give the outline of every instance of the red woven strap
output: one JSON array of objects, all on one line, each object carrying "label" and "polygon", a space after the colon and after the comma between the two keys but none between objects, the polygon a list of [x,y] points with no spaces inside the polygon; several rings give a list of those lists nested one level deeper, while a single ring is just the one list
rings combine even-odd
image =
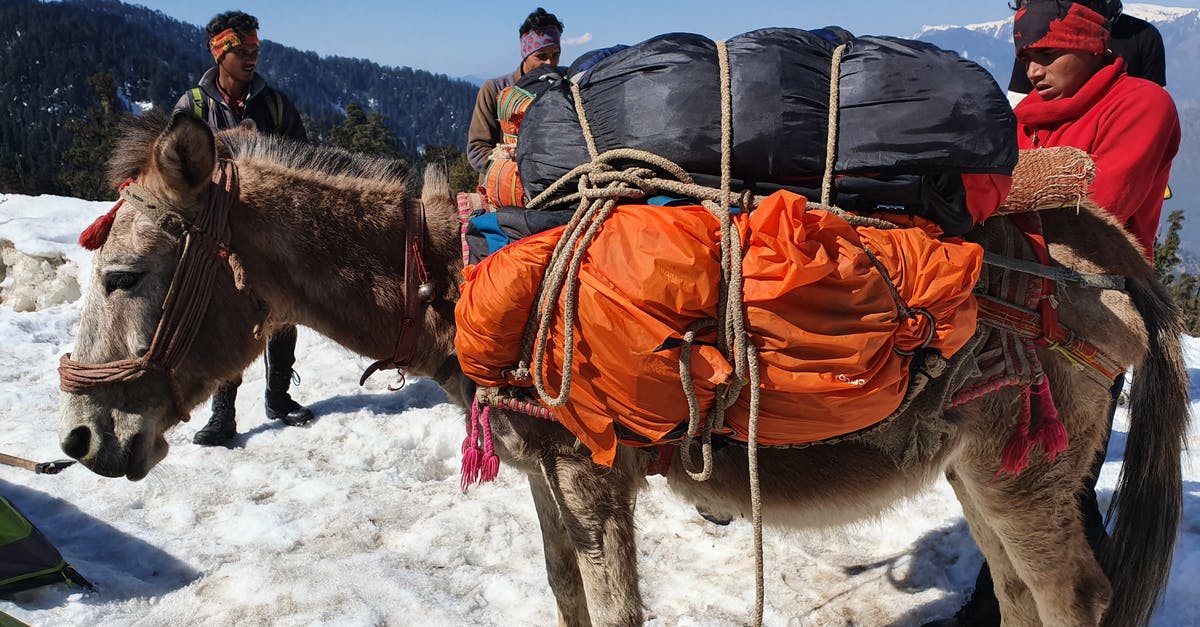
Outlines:
[{"label": "red woven strap", "polygon": [[1034,312],[986,295],[977,295],[980,323],[1012,331],[1023,337],[1060,354],[1076,365],[1085,365],[1103,377],[1111,384],[1124,370],[1122,365],[1093,344],[1079,337],[1064,325],[1057,323],[1047,330],[1044,317]]}]

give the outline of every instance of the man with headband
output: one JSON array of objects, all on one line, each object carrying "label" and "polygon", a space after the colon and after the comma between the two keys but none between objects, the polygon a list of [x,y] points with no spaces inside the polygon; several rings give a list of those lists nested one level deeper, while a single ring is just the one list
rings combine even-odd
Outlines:
[{"label": "man with headband", "polygon": [[[1161,34],[1153,24],[1124,12],[1121,0],[1100,0],[1097,7],[1108,21],[1110,29],[1108,48],[1126,61],[1126,70],[1130,76],[1150,80],[1161,86],[1166,86],[1165,48]],[[1016,58],[1008,88],[1010,97],[1018,100],[1033,89],[1026,75],[1025,65]],[[1017,5],[1018,9],[1026,3],[1022,0]]]},{"label": "man with headband", "polygon": [[[198,86],[181,95],[174,110],[190,111],[205,121],[214,131],[234,128],[245,120],[252,120],[259,132],[281,136],[308,143],[308,137],[299,114],[291,102],[256,73],[260,42],[257,35],[258,23],[256,18],[240,11],[231,11],[215,16],[207,26],[207,44],[216,64],[201,76]],[[289,425],[299,425],[312,421],[313,413],[293,400],[288,392],[292,378],[297,331],[293,325],[278,330],[268,341],[264,359],[266,366],[266,386],[265,400],[267,416]],[[194,443],[207,446],[224,445],[236,435],[235,401],[240,379],[220,385],[212,400],[212,415],[208,423],[195,434]]]},{"label": "man with headband", "polygon": [[479,90],[468,135],[467,155],[472,167],[481,174],[481,185],[489,164],[489,157],[496,145],[500,143],[503,137],[497,113],[497,95],[504,89],[516,83],[522,76],[539,67],[546,65],[558,66],[561,50],[561,38],[564,27],[556,16],[539,7],[527,16],[519,31],[522,62],[520,66],[511,74],[487,80]]},{"label": "man with headband", "polygon": [[[1125,61],[1108,48],[1109,22],[1100,11],[1099,0],[1088,4],[1063,0],[1029,0],[1015,14],[1013,34],[1016,54],[1033,89],[1015,108],[1018,125],[1018,147],[1022,150],[1069,145],[1089,152],[1097,169],[1088,196],[1116,217],[1134,237],[1146,258],[1153,261],[1153,246],[1172,161],[1178,150],[1181,133],[1178,115],[1171,97],[1156,82],[1128,76]],[[1114,382],[1109,417],[1110,425],[1089,476],[1078,492],[1077,503],[1087,539],[1096,555],[1108,538],[1093,488],[1104,461],[1116,401],[1125,381],[1123,374]],[[989,568],[985,562],[971,599],[954,618],[927,625],[946,626],[961,625],[998,626],[1002,622]],[[1004,530],[994,530],[1006,546],[1018,539],[1002,537]]]}]

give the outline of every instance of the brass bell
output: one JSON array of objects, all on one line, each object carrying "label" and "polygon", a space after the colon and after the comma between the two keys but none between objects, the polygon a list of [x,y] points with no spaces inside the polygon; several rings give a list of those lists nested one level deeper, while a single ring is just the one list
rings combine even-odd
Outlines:
[{"label": "brass bell", "polygon": [[417,294],[420,300],[427,303],[432,302],[435,295],[433,286],[428,283],[423,283],[418,287]]}]

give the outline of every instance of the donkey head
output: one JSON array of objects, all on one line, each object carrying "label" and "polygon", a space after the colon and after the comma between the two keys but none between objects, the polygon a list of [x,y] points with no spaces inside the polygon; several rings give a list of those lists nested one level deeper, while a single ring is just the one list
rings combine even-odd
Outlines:
[{"label": "donkey head", "polygon": [[[162,119],[134,122],[117,145],[110,168],[115,177],[134,180],[123,192],[124,201],[108,216],[111,226],[99,240],[74,352],[64,359],[59,441],[63,450],[98,474],[139,480],[168,453],[165,432],[208,396],[219,382],[236,377],[262,347],[251,335],[258,309],[253,300],[237,292],[225,262],[208,264],[213,277],[208,305],[181,297],[177,307],[200,307],[189,326],[195,330],[191,348],[166,361],[148,355],[152,345],[169,345],[177,338],[159,327],[169,295],[187,293],[175,271],[181,264],[186,234],[203,222],[212,194],[220,193],[214,177],[218,165],[213,134],[203,122],[187,114],[177,114],[160,133],[149,129],[151,124],[162,130]],[[213,249],[199,244],[193,234],[187,255],[213,257]]]}]

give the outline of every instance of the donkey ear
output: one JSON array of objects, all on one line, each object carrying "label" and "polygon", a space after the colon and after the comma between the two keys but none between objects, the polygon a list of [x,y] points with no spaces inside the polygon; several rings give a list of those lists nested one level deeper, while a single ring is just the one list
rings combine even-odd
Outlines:
[{"label": "donkey ear", "polygon": [[216,155],[214,135],[206,123],[187,111],[179,111],[174,114],[167,128],[159,138],[155,147],[153,168],[157,171],[169,188],[181,197],[198,193],[210,181],[216,162]]}]

